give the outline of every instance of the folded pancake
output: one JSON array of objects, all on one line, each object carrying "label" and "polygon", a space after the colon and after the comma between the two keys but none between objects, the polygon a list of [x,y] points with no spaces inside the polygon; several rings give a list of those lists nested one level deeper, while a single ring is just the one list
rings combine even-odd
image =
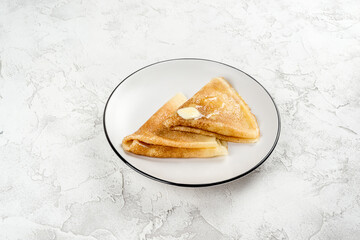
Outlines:
[{"label": "folded pancake", "polygon": [[202,157],[212,157],[227,154],[227,143],[216,139],[217,138],[186,132],[174,131],[167,128],[162,124],[165,119],[176,111],[187,99],[183,94],[177,94],[158,110],[145,124],[141,126],[139,130],[123,139],[122,146],[125,151],[131,152],[140,155],[163,158],[179,158]]},{"label": "folded pancake", "polygon": [[256,118],[251,112],[249,107],[232,86],[223,78],[214,78],[191,98],[182,105],[169,118],[164,121],[165,126],[173,130],[188,132],[212,136],[225,141],[248,143],[255,142],[259,139],[260,133]]}]

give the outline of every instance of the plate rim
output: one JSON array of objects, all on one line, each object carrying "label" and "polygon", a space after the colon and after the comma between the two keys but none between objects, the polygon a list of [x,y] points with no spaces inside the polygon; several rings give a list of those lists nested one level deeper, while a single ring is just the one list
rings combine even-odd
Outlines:
[{"label": "plate rim", "polygon": [[[182,187],[193,187],[193,188],[214,186],[227,183],[241,178],[247,175],[252,172],[265,162],[269,157],[274,150],[278,142],[280,136],[281,128],[281,123],[279,111],[276,104],[274,100],[270,94],[263,85],[258,82],[255,78],[243,71],[235,67],[225,63],[219,61],[201,58],[174,58],[172,59],[162,60],[145,66],[133,72],[122,80],[114,89],[109,96],[106,102],[103,113],[103,125],[104,131],[106,138],[112,149],[119,158],[128,166],[132,169],[144,176],[156,181],[167,184]],[[175,61],[180,61],[187,60],[193,60],[200,61],[211,62],[227,66],[236,70],[246,75],[256,82],[259,86],[263,88],[270,98],[276,110],[278,122],[278,128],[276,137],[274,142],[271,148],[267,154],[263,158],[260,162],[253,167],[247,171],[234,177],[220,181],[208,183],[196,184],[191,184],[174,182],[162,179],[149,174],[137,168],[127,161],[116,149],[110,140],[107,130],[105,120],[106,112],[108,104],[112,96],[119,86],[126,80],[136,73],[144,69],[152,66],[158,64],[166,62]]]}]

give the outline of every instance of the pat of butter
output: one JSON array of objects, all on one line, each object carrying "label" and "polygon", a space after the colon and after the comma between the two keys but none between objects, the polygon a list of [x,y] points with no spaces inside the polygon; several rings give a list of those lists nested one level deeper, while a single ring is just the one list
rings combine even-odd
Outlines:
[{"label": "pat of butter", "polygon": [[185,108],[184,108],[177,110],[178,115],[184,119],[188,120],[189,119],[193,119],[198,118],[202,116],[200,112],[195,108],[193,107],[187,107]]}]

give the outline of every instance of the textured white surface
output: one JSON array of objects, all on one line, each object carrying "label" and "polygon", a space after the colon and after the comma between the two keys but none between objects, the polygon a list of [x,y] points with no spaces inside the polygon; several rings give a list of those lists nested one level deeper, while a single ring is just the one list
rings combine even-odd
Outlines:
[{"label": "textured white surface", "polygon": [[[149,239],[153,240],[166,239],[358,239],[360,232],[360,163],[359,159],[360,107],[360,9],[358,0],[335,1],[209,1],[205,3],[185,1],[31,1],[0,1],[0,239],[71,239],[78,240]],[[107,97],[120,80],[138,68],[156,61],[177,57],[197,57],[213,59],[236,66],[257,78],[274,97],[282,117],[282,132],[278,146],[268,161],[252,174],[235,182],[210,188],[190,189],[175,187],[155,182],[136,173],[124,165],[115,155],[106,141],[102,125],[102,112]]]}]

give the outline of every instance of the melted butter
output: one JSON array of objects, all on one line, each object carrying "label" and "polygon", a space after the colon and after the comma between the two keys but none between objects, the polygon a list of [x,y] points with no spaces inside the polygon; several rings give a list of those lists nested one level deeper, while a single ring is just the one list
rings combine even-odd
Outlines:
[{"label": "melted butter", "polygon": [[188,120],[191,119],[198,119],[202,117],[202,115],[197,108],[191,107],[187,107],[177,110],[178,115],[184,119]]},{"label": "melted butter", "polygon": [[215,115],[218,115],[219,113],[219,111],[217,110],[205,116],[207,118],[209,118]]},{"label": "melted butter", "polygon": [[225,103],[222,99],[224,98],[216,96],[215,96],[211,95],[213,96],[208,96],[204,98],[198,99],[193,103],[188,106],[190,106],[195,108],[199,110],[199,112],[201,112],[204,114],[194,119],[198,119],[202,117],[208,118],[208,119],[214,116],[221,114],[221,110],[225,108]]},{"label": "melted butter", "polygon": [[220,111],[219,110],[224,108],[225,107],[225,103],[223,102],[221,106],[217,109],[212,112],[213,113],[208,114],[204,117],[209,118],[211,118],[209,117],[215,116],[220,114]]},{"label": "melted butter", "polygon": [[205,101],[216,101],[217,99],[217,97],[215,96],[213,97],[209,97],[205,98]]}]

